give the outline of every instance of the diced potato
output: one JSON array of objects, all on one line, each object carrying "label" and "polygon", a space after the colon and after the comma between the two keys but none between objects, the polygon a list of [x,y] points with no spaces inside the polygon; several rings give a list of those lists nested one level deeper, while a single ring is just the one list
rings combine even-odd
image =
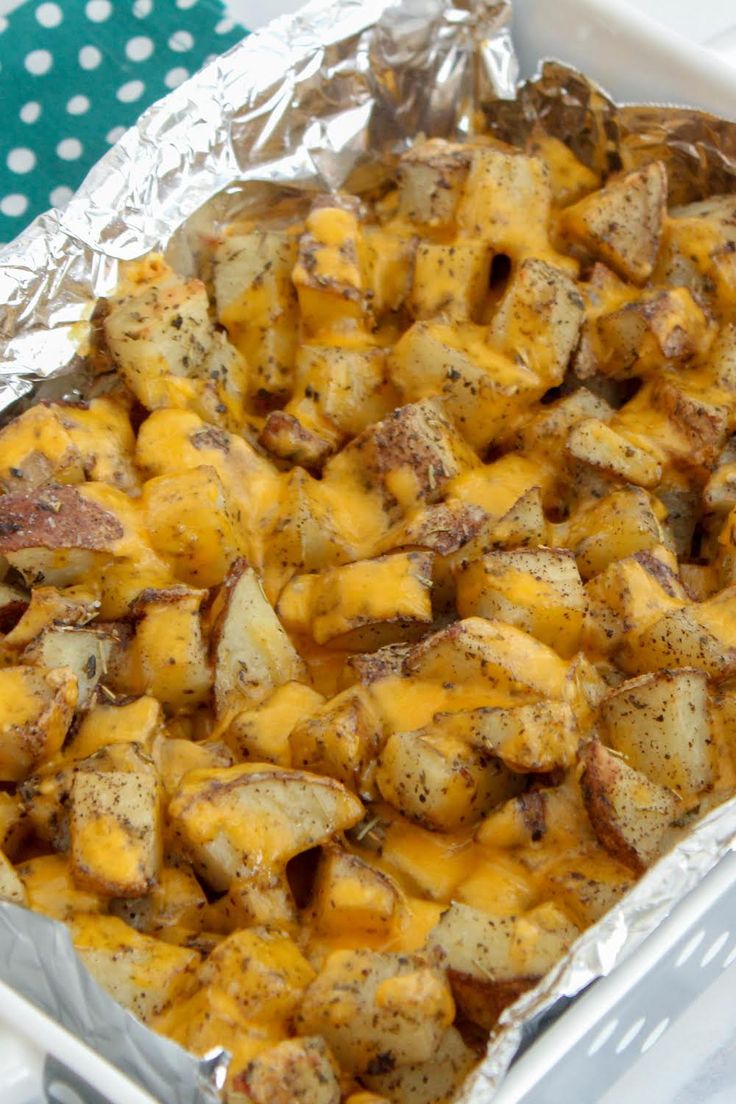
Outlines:
[{"label": "diced potato", "polygon": [[93,588],[81,586],[67,588],[63,590],[48,586],[34,586],[22,616],[4,638],[4,645],[19,650],[30,644],[47,628],[52,626],[84,625],[93,620],[99,609],[100,601]]},{"label": "diced potato", "polygon": [[80,720],[71,740],[65,748],[65,757],[72,759],[85,759],[108,745],[120,743],[136,743],[147,752],[151,750],[154,738],[162,729],[163,715],[160,703],[152,697],[144,696],[134,700],[111,703],[97,703],[90,708]]},{"label": "diced potato", "polygon": [[93,481],[108,483],[129,494],[137,493],[139,485],[138,476],[133,463],[135,440],[126,403],[110,396],[100,396],[85,402],[65,402],[54,404],[50,407],[63,425],[80,454],[85,477]]},{"label": "diced potato", "polygon": [[634,674],[666,668],[697,667],[712,678],[724,678],[736,671],[736,636],[733,619],[736,602],[736,588],[729,587],[703,602],[669,610],[640,631],[630,633],[622,642],[617,655],[617,662],[627,673]]},{"label": "diced potato", "polygon": [[[156,411],[144,421],[138,432],[135,457],[137,466],[146,479],[170,473],[177,473],[202,466],[214,468],[220,478],[227,496],[242,519],[248,519],[249,525],[261,516],[279,492],[279,479],[274,467],[241,436],[207,423],[191,411],[170,409]],[[255,563],[259,563],[259,549],[245,525],[239,524],[239,536],[245,541],[246,555]]]},{"label": "diced potato", "polygon": [[298,296],[302,326],[311,339],[329,341],[331,336],[360,332],[366,320],[368,308],[364,275],[361,264],[362,242],[359,201],[351,196],[317,196],[307,219],[305,232],[299,240],[298,256],[291,276]]},{"label": "diced potato", "polygon": [[680,439],[675,450],[670,442],[670,450],[693,466],[706,469],[706,475],[716,463],[721,450],[725,444],[733,418],[732,408],[729,403],[722,401],[728,397],[716,388],[703,388],[695,375],[691,380],[685,373],[663,372],[651,383],[651,405],[666,416],[668,425],[674,429]]},{"label": "diced potato", "polygon": [[27,494],[8,494],[0,497],[0,552],[34,585],[46,582],[54,586],[64,586],[89,578],[116,549],[117,543],[124,535],[123,526],[115,515],[86,498],[72,486],[50,485]]},{"label": "diced potato", "polygon": [[149,694],[173,711],[191,709],[208,698],[212,682],[212,675],[207,657],[199,610],[207,591],[189,589],[181,585],[164,590],[144,590],[137,600],[132,612],[136,622],[135,635],[127,650],[124,664],[116,675],[115,684],[136,694]]},{"label": "diced potato", "polygon": [[427,399],[395,409],[387,418],[366,430],[325,465],[324,477],[340,487],[356,484],[364,489],[369,481],[380,489],[387,508],[395,517],[422,502],[434,503],[442,496],[445,483],[477,464],[477,458],[448,420],[438,399]]},{"label": "diced potato", "polygon": [[294,727],[311,716],[324,702],[324,697],[310,687],[297,682],[289,682],[278,688],[261,704],[250,710],[245,710],[235,716],[224,733],[224,739],[239,759],[255,762],[265,762],[288,767],[293,765],[289,737]]},{"label": "diced potato", "polygon": [[311,715],[296,723],[289,736],[292,764],[296,767],[331,776],[357,792],[361,792],[365,784],[365,774],[383,745],[383,731],[381,719],[366,690],[359,685],[350,687],[316,709]]},{"label": "diced potato", "polygon": [[4,851],[0,850],[0,901],[23,906],[27,904],[26,890],[21,879]]},{"label": "diced potato", "polygon": [[645,774],[629,766],[624,760],[607,749],[598,740],[593,740],[581,750],[582,767],[581,786],[586,808],[594,830],[602,846],[636,873],[640,873],[661,854],[663,840],[678,812],[680,801],[673,791],[650,781]]},{"label": "diced potato", "polygon": [[416,248],[412,288],[407,302],[408,311],[416,319],[429,319],[439,316],[449,321],[479,321],[488,292],[491,263],[491,251],[486,243],[473,241],[448,243],[421,241]]},{"label": "diced potato", "polygon": [[455,1008],[444,973],[420,956],[380,954],[367,950],[344,950],[331,953],[316,978],[307,989],[297,1020],[298,1030],[321,1035],[344,1068],[359,1073],[380,1072],[391,1059],[392,1067],[426,1061],[432,1057],[444,1033],[454,1018]]},{"label": "diced potato", "polygon": [[452,714],[438,714],[434,722],[442,730],[464,737],[471,745],[499,758],[510,770],[522,772],[548,772],[560,767],[569,767],[575,760],[579,734],[573,710],[567,702],[557,701],[541,702],[507,708],[488,707]]},{"label": "diced potato", "polygon": [[[467,847],[468,832],[446,833],[423,828],[404,819],[397,818],[386,830],[381,845],[382,856],[385,861],[384,869],[397,873],[400,882],[412,888],[423,898],[442,903],[452,897],[458,885],[468,877],[475,867],[476,859]],[[371,832],[364,837],[370,844]]]},{"label": "diced potato", "polygon": [[642,488],[620,488],[578,511],[571,520],[565,543],[574,551],[581,576],[586,580],[604,570],[610,564],[638,552],[651,550],[666,542],[666,533],[658,518],[651,498]]},{"label": "diced potato", "polygon": [[216,250],[214,262],[214,285],[218,319],[226,328],[230,338],[250,367],[249,391],[257,398],[272,401],[287,396],[291,389],[297,340],[297,300],[291,277],[297,254],[297,237],[291,230],[255,229],[247,233],[226,237]]},{"label": "diced potato", "polygon": [[364,1074],[361,1080],[386,1096],[376,1097],[371,1094],[360,1094],[349,1098],[348,1104],[384,1104],[384,1100],[400,1101],[404,1104],[443,1104],[455,1098],[466,1076],[477,1060],[477,1055],[464,1041],[459,1031],[454,1027],[449,1027],[439,1042],[431,1058],[424,1062],[401,1065],[392,1070]]},{"label": "diced potato", "polygon": [[259,927],[293,933],[297,927],[297,911],[295,901],[285,872],[260,870],[243,877],[236,877],[230,884],[227,894],[210,909],[210,916],[213,909],[220,908],[226,920],[227,930],[248,927]]},{"label": "diced potato", "polygon": [[395,226],[366,225],[363,229],[363,264],[372,313],[376,319],[381,319],[391,312],[398,311],[402,308],[410,292],[417,241],[414,235],[405,233],[403,227]]},{"label": "diced potato", "polygon": [[61,626],[46,628],[25,650],[22,656],[23,662],[44,668],[65,668],[72,672],[77,682],[77,711],[84,711],[91,705],[95,697],[98,684],[105,679],[114,650],[120,645],[114,634],[98,629]]},{"label": "diced potato", "polygon": [[452,831],[478,820],[495,805],[512,795],[521,783],[519,778],[508,771],[496,757],[478,746],[471,746],[458,735],[440,728],[430,727],[425,730],[391,733],[380,756],[376,773],[376,783],[383,798],[404,815],[424,826],[442,831]]},{"label": "diced potato", "polygon": [[361,936],[386,935],[390,932],[400,901],[399,889],[392,880],[359,857],[334,846],[324,848],[316,878],[313,896],[310,903],[308,915],[319,931],[327,935],[342,936],[353,939],[358,932]]},{"label": "diced potato", "polygon": [[546,385],[522,359],[504,355],[488,345],[486,330],[469,324],[450,324],[441,321],[417,322],[401,336],[392,353],[392,377],[406,400],[422,400],[428,395],[440,395],[445,409],[470,445],[480,452],[509,432],[531,405],[546,389]]},{"label": "diced potato", "polygon": [[577,343],[584,312],[583,300],[574,283],[566,273],[542,260],[526,259],[510,279],[508,288],[490,323],[489,339],[494,346],[511,358],[521,358],[538,377],[546,389],[561,383],[572,353]]},{"label": "diced potato", "polygon": [[421,507],[393,529],[381,542],[379,550],[383,552],[403,547],[420,547],[446,556],[467,545],[469,541],[486,528],[487,515],[480,507],[454,500]]},{"label": "diced potato", "polygon": [[355,436],[390,413],[397,401],[397,395],[388,378],[385,350],[374,346],[365,348],[310,344],[299,347],[296,368],[297,377],[293,399],[284,409],[297,418],[302,426],[325,439],[330,451],[350,437]]},{"label": "diced potato", "polygon": [[684,667],[676,670],[662,670],[630,680],[610,692],[601,704],[600,716],[604,738],[614,749],[624,755],[633,768],[661,786],[669,787],[686,798],[693,797],[710,787],[714,780],[714,766],[708,705],[707,677],[702,671]]},{"label": "diced potato", "polygon": [[71,856],[75,881],[84,888],[89,888],[108,896],[138,897],[147,894],[156,882],[161,864],[163,842],[159,787],[158,781],[149,774],[84,771],[76,774],[71,791],[71,814],[70,818]]},{"label": "diced potato", "polygon": [[284,1019],[296,1013],[305,990],[316,976],[314,971],[295,943],[283,933],[254,928],[233,933],[216,947],[199,969],[198,980],[201,985],[217,989],[225,998],[236,1003],[251,1020],[265,1022]]},{"label": "diced potato", "polygon": [[238,530],[243,520],[229,500],[218,474],[214,468],[203,465],[186,471],[168,473],[147,481],[142,489],[142,503],[152,544],[157,553],[170,563],[176,578],[191,586],[208,588],[222,583],[230,567],[243,550]]},{"label": "diced potato", "polygon": [[235,1077],[230,1094],[234,1104],[240,1099],[239,1094],[243,1093],[243,1099],[254,1104],[340,1104],[341,1094],[336,1065],[321,1036],[312,1036],[306,1038],[290,1039],[270,1048],[250,1061],[244,1070]]},{"label": "diced potato", "polygon": [[171,796],[177,791],[184,776],[193,771],[215,770],[232,767],[234,763],[232,752],[224,743],[214,740],[196,742],[190,739],[177,738],[167,735],[158,735],[154,741],[152,757],[166,793]]},{"label": "diced potato", "polygon": [[613,562],[603,571],[588,582],[585,588],[587,603],[583,634],[585,646],[604,654],[614,652],[621,646],[632,631],[645,628],[667,612],[685,606],[687,595],[680,580],[671,568],[655,555],[646,550]]},{"label": "diced potato", "polygon": [[69,818],[71,793],[77,774],[84,772],[117,772],[155,775],[154,767],[141,745],[135,742],[109,743],[86,758],[76,758],[72,755],[54,758],[23,783],[21,788],[24,804],[32,829],[41,840],[52,845],[56,850],[65,851],[69,850]]},{"label": "diced potato", "polygon": [[116,917],[80,913],[70,921],[73,944],[81,960],[98,983],[117,1001],[145,1022],[154,1016],[184,988],[199,960],[198,952],[168,944],[140,933]]},{"label": "diced potato", "polygon": [[416,224],[439,228],[449,226],[454,222],[455,210],[468,174],[471,155],[469,148],[465,145],[449,142],[439,137],[414,143],[401,157],[398,169],[399,199],[399,215]]},{"label": "diced potato", "polygon": [[460,903],[453,903],[430,934],[427,941],[428,948],[438,948],[447,956],[449,973],[456,1001],[466,1017],[487,1030],[493,1027],[501,1011],[547,972],[569,948],[579,933],[575,924],[560,910],[550,903],[539,906],[527,914],[516,917],[494,916]]},{"label": "diced potato", "polygon": [[624,279],[642,285],[652,273],[659,249],[667,196],[667,172],[663,162],[652,162],[643,168],[609,180],[603,188],[565,209],[561,217],[561,229],[572,241],[611,267]]},{"label": "diced potato", "polygon": [[496,252],[507,253],[514,261],[549,251],[548,228],[551,205],[551,188],[549,172],[542,161],[513,150],[490,146],[474,150],[469,173],[457,211],[459,236],[488,242]]},{"label": "diced potato", "polygon": [[52,854],[37,857],[17,865],[17,871],[24,885],[29,907],[35,911],[52,918],[67,922],[77,915],[104,912],[108,902],[101,895],[77,887],[73,879],[70,860],[66,855]]},{"label": "diced potato", "polygon": [[83,482],[85,475],[79,451],[54,411],[44,404],[31,407],[15,418],[0,430],[0,490],[7,494],[28,492],[52,480],[63,485]]},{"label": "diced potato", "polygon": [[650,454],[630,442],[605,423],[596,419],[586,419],[576,424],[570,432],[567,442],[567,449],[571,456],[613,477],[619,478],[629,483],[647,488],[655,487],[662,478],[662,465]]},{"label": "diced potato", "polygon": [[412,648],[405,661],[406,674],[441,682],[462,682],[480,678],[492,685],[508,688],[512,693],[522,695],[530,692],[556,699],[562,697],[567,665],[554,651],[514,626],[477,617],[462,620],[430,636]]},{"label": "diced potato", "polygon": [[574,557],[569,551],[554,549],[535,549],[491,552],[460,571],[457,577],[457,609],[461,617],[477,616],[499,620],[517,626],[556,650],[562,657],[569,658],[578,651],[585,609],[585,595]]},{"label": "diced potato", "polygon": [[697,202],[672,208],[664,226],[662,245],[654,276],[657,282],[673,286],[687,286],[700,301],[711,302],[719,313],[730,314],[735,285],[732,264],[733,245],[736,240],[734,229],[734,195],[716,195]]},{"label": "diced potato", "polygon": [[427,552],[411,551],[396,553],[332,568],[313,576],[296,576],[284,588],[277,607],[277,612],[289,630],[298,633],[311,633],[315,643],[360,650],[376,640],[379,645],[406,638],[407,629],[431,623],[432,554]]},{"label": "diced potato", "polygon": [[72,720],[77,700],[77,685],[75,676],[66,669],[47,669],[39,667],[0,667],[0,782],[20,782],[60,750]]},{"label": "diced potato", "polygon": [[137,930],[176,943],[201,929],[203,917],[207,903],[205,894],[192,872],[183,866],[163,866],[159,871],[157,883],[144,897],[122,898],[109,901],[110,912]]},{"label": "diced potato", "polygon": [[555,206],[564,208],[600,186],[600,177],[597,171],[581,162],[562,140],[546,133],[541,125],[536,124],[527,142],[527,152],[539,157],[549,169]]},{"label": "diced potato", "polygon": [[544,883],[549,893],[569,914],[577,923],[584,927],[596,922],[618,903],[636,881],[631,869],[599,849],[595,854],[586,854],[574,856],[566,855],[545,868]]},{"label": "diced potato", "polygon": [[329,455],[334,451],[334,445],[329,436],[322,436],[301,423],[295,415],[283,410],[276,410],[269,414],[265,424],[258,438],[259,444],[274,456],[292,465],[297,465],[314,470],[320,469]]},{"label": "diced potato", "polygon": [[215,329],[209,314],[209,302],[205,286],[199,279],[183,280],[161,262],[155,279],[128,286],[113,303],[104,321],[105,339],[120,376],[136,397],[149,410],[170,406],[188,408],[202,413],[215,424],[224,422],[227,412],[235,422],[243,416],[242,399],[247,386],[246,365],[235,348]]},{"label": "diced potato", "polygon": [[596,324],[602,355],[598,368],[615,379],[623,379],[649,374],[663,368],[668,361],[687,360],[696,354],[705,352],[712,336],[706,315],[685,287],[676,289],[647,291],[638,299],[599,317]]},{"label": "diced potato", "polygon": [[169,806],[169,816],[174,833],[213,888],[225,891],[234,877],[260,867],[279,869],[296,854],[327,841],[336,833],[358,823],[363,813],[361,802],[335,780],[299,771],[254,764],[246,764],[228,769],[192,771],[182,781]]},{"label": "diced potato", "polygon": [[278,686],[291,681],[302,681],[306,675],[304,665],[263,593],[258,577],[245,561],[239,560],[233,566],[218,599],[219,607],[212,631],[215,667],[214,686],[215,706],[218,717],[228,717],[262,701]]}]

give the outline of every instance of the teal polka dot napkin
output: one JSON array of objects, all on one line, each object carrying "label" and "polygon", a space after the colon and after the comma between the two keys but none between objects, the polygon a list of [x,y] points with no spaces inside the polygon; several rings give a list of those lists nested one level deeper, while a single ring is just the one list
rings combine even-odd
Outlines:
[{"label": "teal polka dot napkin", "polygon": [[222,0],[27,0],[0,19],[0,99],[4,123],[0,133],[0,243],[12,240],[32,218],[49,207],[63,205],[91,167],[148,105],[166,94],[213,57],[232,46],[248,32],[227,17]]}]

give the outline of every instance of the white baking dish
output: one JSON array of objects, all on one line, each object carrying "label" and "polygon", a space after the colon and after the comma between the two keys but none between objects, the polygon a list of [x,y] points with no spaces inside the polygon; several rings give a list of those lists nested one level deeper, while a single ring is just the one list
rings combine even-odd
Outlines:
[{"label": "white baking dish", "polygon": [[[493,1104],[562,1104],[562,1100],[593,1104],[638,1061],[646,1064],[664,1030],[647,1003],[667,999],[667,1028],[708,982],[736,959],[736,937],[721,914],[736,914],[736,857],[723,862],[648,940],[620,967],[578,998],[515,1064]],[[667,102],[693,106],[736,117],[736,69],[712,53],[677,36],[619,0],[515,0],[515,38],[523,77],[534,74],[541,58],[550,57],[572,64],[596,79],[618,100]],[[4,1104],[36,1104],[40,1101],[82,1104],[153,1104],[151,1097],[23,999],[0,984],[0,1101]],[[626,1104],[639,1104],[650,1096],[646,1074],[642,1075],[643,1093],[627,1089]]]}]

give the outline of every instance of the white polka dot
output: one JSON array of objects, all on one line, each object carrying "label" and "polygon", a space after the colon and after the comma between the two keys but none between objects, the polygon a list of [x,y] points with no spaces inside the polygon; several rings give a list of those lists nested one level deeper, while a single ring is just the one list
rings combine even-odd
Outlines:
[{"label": "white polka dot", "polygon": [[63,14],[58,4],[50,2],[46,2],[39,5],[35,12],[36,18],[40,25],[46,28],[53,28],[59,25],[63,19]]},{"label": "white polka dot", "polygon": [[50,203],[55,207],[62,207],[66,205],[73,194],[72,189],[64,185],[60,185],[53,189],[49,196]]},{"label": "white polka dot", "polygon": [[64,160],[69,161],[78,159],[81,155],[83,151],[82,143],[76,138],[65,138],[59,142],[56,148],[56,152],[59,157]]},{"label": "white polka dot", "polygon": [[4,32],[7,28],[8,24],[7,18],[0,16],[0,34]]},{"label": "white polka dot", "polygon": [[109,131],[106,136],[106,141],[111,145],[117,142],[125,132],[125,126],[116,126]]},{"label": "white polka dot", "polygon": [[133,7],[133,13],[136,18],[144,18],[148,16],[153,8],[153,4],[152,0],[135,0]]},{"label": "white polka dot", "polygon": [[125,51],[128,58],[132,61],[143,61],[149,58],[153,52],[154,48],[154,44],[150,37],[144,36],[137,36],[130,39],[126,44]]},{"label": "white polka dot", "polygon": [[177,67],[168,71],[164,78],[165,85],[170,89],[174,89],[190,76],[188,70],[183,67]]},{"label": "white polka dot", "polygon": [[228,33],[234,29],[235,23],[230,19],[225,18],[219,21],[215,27],[215,32],[218,34],[224,34]]},{"label": "white polka dot", "polygon": [[8,154],[6,161],[8,167],[13,173],[20,174],[24,174],[31,171],[34,167],[36,163],[36,156],[32,150],[24,147],[13,148]]},{"label": "white polka dot", "polygon": [[79,63],[82,68],[86,70],[91,70],[96,68],[102,62],[102,55],[99,49],[92,45],[85,45],[80,49],[78,57]]},{"label": "white polka dot", "polygon": [[88,0],[85,9],[85,14],[89,20],[96,23],[103,22],[109,18],[112,12],[112,3],[108,0]]},{"label": "white polka dot", "polygon": [[49,71],[53,63],[53,59],[52,55],[48,50],[42,49],[38,49],[32,51],[26,55],[24,63],[26,70],[33,75],[43,75]]},{"label": "white polka dot", "polygon": [[24,214],[28,206],[28,198],[21,194],[14,193],[4,196],[0,202],[0,210],[6,217],[18,217]]},{"label": "white polka dot", "polygon": [[178,9],[186,10],[194,6],[197,2],[197,0],[176,0],[176,5]]},{"label": "white polka dot", "polygon": [[87,112],[90,107],[90,101],[86,95],[79,94],[72,97],[66,104],[66,111],[72,115],[81,115]]},{"label": "white polka dot", "polygon": [[194,44],[194,38],[188,31],[179,29],[168,38],[168,45],[171,50],[175,52],[185,52],[191,49]]},{"label": "white polka dot", "polygon": [[119,101],[125,103],[130,103],[139,99],[145,90],[145,85],[143,81],[139,80],[133,80],[125,83],[116,91],[116,96]]},{"label": "white polka dot", "polygon": [[29,101],[21,107],[19,114],[21,121],[27,124],[31,124],[36,122],[40,116],[42,111],[41,104],[35,101]]},{"label": "white polka dot", "polygon": [[208,65],[216,59],[218,55],[216,54],[210,54],[204,59],[203,66]]}]

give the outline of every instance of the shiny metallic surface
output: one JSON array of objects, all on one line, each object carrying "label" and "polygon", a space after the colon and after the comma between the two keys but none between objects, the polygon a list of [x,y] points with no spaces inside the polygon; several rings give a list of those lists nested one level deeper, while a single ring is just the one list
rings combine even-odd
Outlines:
[{"label": "shiny metallic surface", "polygon": [[[523,139],[536,124],[569,142],[579,157],[612,170],[656,156],[666,157],[671,171],[673,202],[736,188],[736,125],[697,112],[651,107],[620,109],[577,73],[554,62],[517,94],[517,67],[510,35],[510,0],[316,0],[298,15],[279,19],[215,61],[147,111],[96,166],[63,213],[47,212],[0,255],[0,413],[53,383],[58,393],[85,389],[80,365],[95,299],[115,289],[120,263],[154,250],[166,251],[181,271],[193,270],[213,228],[244,213],[253,214],[279,196],[341,188],[364,190],[381,181],[403,148],[419,133],[458,136],[484,125],[505,139]],[[9,905],[0,905],[0,956],[3,978],[164,1101],[212,1101],[224,1080],[225,1062],[219,1052],[200,1062],[142,1026],[101,991],[80,965],[63,926]],[[461,1093],[462,1104],[485,1104],[492,1099],[516,1053],[569,998],[624,960],[736,841],[736,799],[715,810],[644,877],[626,898],[579,939],[572,953],[535,988],[504,1013],[484,1060]]]}]

